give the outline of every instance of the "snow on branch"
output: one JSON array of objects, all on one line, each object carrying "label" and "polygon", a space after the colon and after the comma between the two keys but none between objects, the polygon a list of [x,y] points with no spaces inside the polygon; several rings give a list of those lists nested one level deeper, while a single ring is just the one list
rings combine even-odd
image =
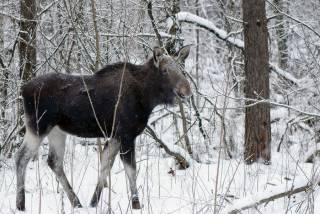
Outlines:
[{"label": "snow on branch", "polygon": [[287,72],[280,68],[278,66],[271,63],[269,63],[269,65],[270,69],[274,71],[277,75],[281,76],[292,83],[292,84],[296,85],[300,82],[299,79],[295,78],[293,75],[288,72]]},{"label": "snow on branch", "polygon": [[[285,197],[289,197],[293,195],[298,193],[312,191],[314,187],[315,186],[310,183],[307,184],[298,186],[294,188],[292,187],[291,189],[287,190],[282,190],[281,188],[276,190],[265,193],[263,193],[260,195],[251,196],[241,199],[237,200],[237,202],[229,209],[228,214],[235,214],[251,208],[257,208],[259,205],[273,201],[277,199]],[[315,185],[319,185],[319,181],[318,183]]]},{"label": "snow on branch", "polygon": [[[240,39],[236,38],[233,37],[224,30],[219,28],[212,22],[204,18],[198,16],[194,14],[187,12],[180,12],[176,14],[176,21],[180,22],[184,22],[194,24],[200,27],[205,29],[214,34],[220,39],[240,49],[244,49],[244,41]],[[278,75],[279,75],[291,82],[292,84],[299,85],[299,80],[297,79],[291,74],[281,69],[277,66],[271,63],[269,63],[269,65],[272,71]]]},{"label": "snow on branch", "polygon": [[198,26],[207,30],[213,33],[219,38],[241,49],[245,48],[244,47],[244,42],[240,39],[239,39],[229,36],[227,32],[226,31],[215,26],[215,24],[210,21],[206,19],[193,14],[188,12],[180,12],[176,14],[176,17],[177,21],[181,22],[185,22],[198,25]]}]

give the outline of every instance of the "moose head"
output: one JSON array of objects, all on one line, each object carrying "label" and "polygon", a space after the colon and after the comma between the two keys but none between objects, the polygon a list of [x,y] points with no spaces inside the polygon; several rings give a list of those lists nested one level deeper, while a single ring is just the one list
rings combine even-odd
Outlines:
[{"label": "moose head", "polygon": [[190,85],[183,73],[185,73],[184,68],[182,65],[189,54],[190,50],[190,46],[183,46],[177,53],[172,56],[166,53],[165,49],[157,47],[154,48],[153,53],[153,59],[154,65],[157,69],[159,81],[161,85],[161,92],[164,97],[165,103],[170,104],[174,104],[174,98],[178,97],[181,99],[186,99],[192,95]]}]

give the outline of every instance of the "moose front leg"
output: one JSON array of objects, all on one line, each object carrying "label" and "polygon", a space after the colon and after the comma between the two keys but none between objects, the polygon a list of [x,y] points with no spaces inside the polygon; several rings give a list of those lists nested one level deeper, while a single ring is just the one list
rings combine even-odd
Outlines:
[{"label": "moose front leg", "polygon": [[102,191],[104,187],[107,187],[107,180],[106,180],[113,165],[115,158],[118,153],[120,149],[120,141],[119,143],[116,139],[112,139],[108,142],[107,142],[103,150],[103,153],[101,157],[101,165],[100,174],[97,185],[96,186],[95,191],[91,199],[90,204],[91,207],[96,207],[100,199],[100,196]]},{"label": "moose front leg", "polygon": [[130,143],[122,143],[120,150],[120,156],[124,166],[125,172],[129,180],[130,189],[131,193],[132,207],[134,209],[141,209],[140,203],[139,201],[138,192],[136,184],[136,177],[137,179],[136,168],[135,149],[134,141]]}]

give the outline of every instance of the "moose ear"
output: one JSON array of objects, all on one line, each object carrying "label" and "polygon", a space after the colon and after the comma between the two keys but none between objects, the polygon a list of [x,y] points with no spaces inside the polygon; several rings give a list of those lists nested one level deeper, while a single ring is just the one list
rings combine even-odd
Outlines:
[{"label": "moose ear", "polygon": [[154,63],[156,66],[157,68],[159,65],[159,61],[160,57],[164,54],[164,50],[163,49],[159,47],[155,47],[153,50],[153,55]]},{"label": "moose ear", "polygon": [[187,45],[183,47],[178,51],[177,56],[178,54],[177,60],[182,61],[183,61],[189,56],[191,45]]}]

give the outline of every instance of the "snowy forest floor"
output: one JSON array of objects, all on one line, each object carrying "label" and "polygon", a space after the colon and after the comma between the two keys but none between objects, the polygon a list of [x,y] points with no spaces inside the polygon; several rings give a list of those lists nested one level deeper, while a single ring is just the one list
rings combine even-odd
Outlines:
[{"label": "snowy forest floor", "polygon": [[[166,156],[160,149],[157,155],[154,151],[148,155],[139,154],[148,154],[148,150],[137,153],[138,183],[140,201],[144,207],[140,210],[132,210],[129,201],[129,190],[122,164],[118,155],[113,167],[111,179],[112,201],[112,209],[114,213],[213,213],[213,209],[217,166],[217,160],[207,164],[192,163],[188,170],[177,170],[173,159]],[[69,136],[67,144],[65,163],[65,169],[67,176],[84,207],[75,209],[71,207],[69,201],[46,162],[48,149],[46,145],[42,146],[39,152],[39,159],[29,163],[27,170],[26,187],[26,205],[27,213],[106,213],[108,208],[108,188],[104,191],[98,207],[93,209],[88,206],[96,184],[99,165],[95,146],[84,146],[73,142],[79,139]],[[314,164],[301,164],[294,153],[293,156],[288,150],[280,153],[274,152],[271,166],[259,163],[246,166],[241,159],[221,160],[218,185],[217,208],[220,213],[226,213],[234,208],[239,208],[248,203],[276,193],[307,184],[311,180],[315,178],[318,173]],[[285,197],[242,213],[309,213],[311,209],[320,210],[320,202],[319,191],[316,186],[314,192],[300,193],[290,198]],[[15,195],[16,189],[13,157],[0,167],[0,213],[19,213],[15,208]],[[175,169],[175,175],[169,174],[170,168]]]}]

